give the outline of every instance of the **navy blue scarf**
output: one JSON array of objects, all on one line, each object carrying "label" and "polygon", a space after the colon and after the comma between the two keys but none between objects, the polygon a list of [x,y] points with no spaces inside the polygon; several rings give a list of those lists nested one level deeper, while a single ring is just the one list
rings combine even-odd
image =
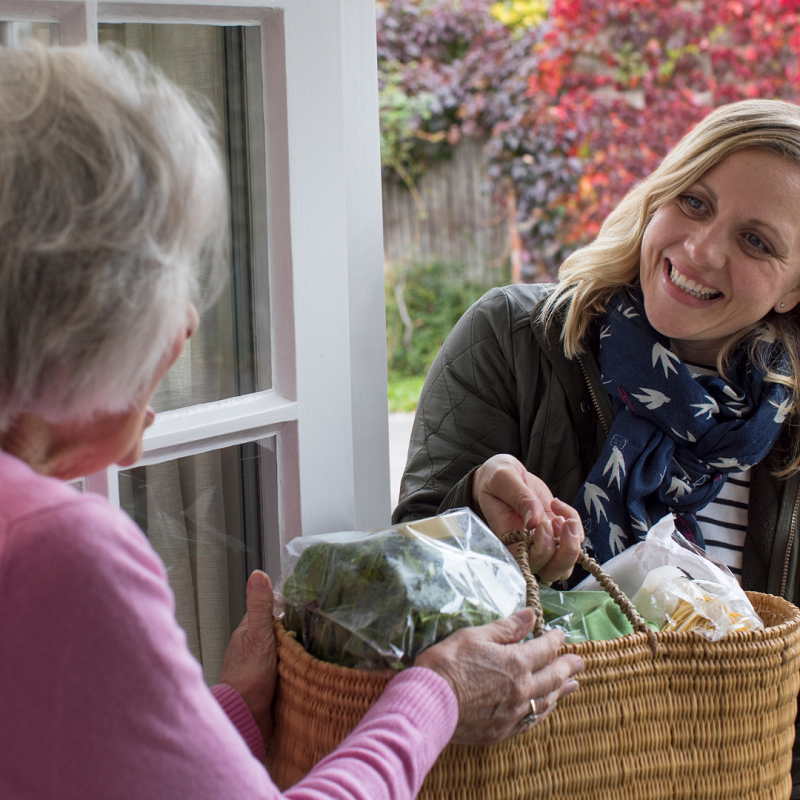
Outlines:
[{"label": "navy blue scarf", "polygon": [[[603,381],[611,397],[617,415],[599,458],[573,503],[583,520],[588,549],[601,564],[643,538],[649,527],[670,511],[675,512],[680,532],[703,548],[704,542],[695,514],[718,495],[728,474],[756,464],[769,452],[782,427],[790,395],[785,386],[764,382],[762,374],[740,353],[729,367],[730,382],[714,375],[692,377],[684,363],[669,350],[669,340],[655,331],[646,318],[640,288],[617,293],[609,302],[600,335],[599,364]],[[785,356],[778,369],[788,371]]]}]

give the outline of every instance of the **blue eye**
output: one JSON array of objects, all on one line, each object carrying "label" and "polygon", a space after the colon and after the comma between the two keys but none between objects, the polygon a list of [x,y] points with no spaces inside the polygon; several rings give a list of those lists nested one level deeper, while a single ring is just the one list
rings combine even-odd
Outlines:
[{"label": "blue eye", "polygon": [[687,194],[681,195],[680,199],[685,208],[693,212],[701,212],[705,210],[705,206],[704,202],[695,196]]},{"label": "blue eye", "polygon": [[767,247],[763,241],[756,235],[752,233],[747,233],[745,237],[747,241],[751,246],[763,251],[767,251]]}]

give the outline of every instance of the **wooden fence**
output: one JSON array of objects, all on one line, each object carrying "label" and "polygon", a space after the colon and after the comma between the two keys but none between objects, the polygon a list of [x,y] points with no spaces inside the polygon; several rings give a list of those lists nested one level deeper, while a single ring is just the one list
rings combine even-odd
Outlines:
[{"label": "wooden fence", "polygon": [[495,189],[487,176],[482,141],[465,137],[454,149],[453,158],[433,165],[417,182],[418,196],[417,200],[403,183],[393,177],[383,180],[383,213],[384,251],[387,262],[419,260],[438,260],[445,263],[463,266],[464,276],[487,283],[496,283],[499,279],[499,270],[509,255],[507,210],[495,199]]}]

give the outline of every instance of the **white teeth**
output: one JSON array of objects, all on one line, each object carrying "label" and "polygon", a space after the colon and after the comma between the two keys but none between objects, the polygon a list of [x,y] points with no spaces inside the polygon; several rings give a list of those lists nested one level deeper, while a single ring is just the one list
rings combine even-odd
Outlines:
[{"label": "white teeth", "polygon": [[720,292],[696,282],[692,279],[688,279],[677,271],[671,263],[669,276],[671,281],[685,292],[700,299],[710,299],[717,296]]}]

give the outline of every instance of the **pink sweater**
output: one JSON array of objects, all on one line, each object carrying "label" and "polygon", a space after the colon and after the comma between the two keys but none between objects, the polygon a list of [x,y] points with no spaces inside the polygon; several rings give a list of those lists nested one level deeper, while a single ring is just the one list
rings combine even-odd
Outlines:
[{"label": "pink sweater", "polygon": [[[96,495],[82,495],[59,481],[39,476],[20,461],[0,451],[0,799],[9,800],[177,799],[210,800],[281,797],[258,758],[264,751],[254,721],[238,693],[223,685],[210,692],[173,616],[174,603],[161,562],[141,532],[127,516]],[[301,782],[283,795],[291,800],[412,798],[457,724],[457,703],[448,683],[430,670],[414,668],[400,674],[350,737]]]}]

